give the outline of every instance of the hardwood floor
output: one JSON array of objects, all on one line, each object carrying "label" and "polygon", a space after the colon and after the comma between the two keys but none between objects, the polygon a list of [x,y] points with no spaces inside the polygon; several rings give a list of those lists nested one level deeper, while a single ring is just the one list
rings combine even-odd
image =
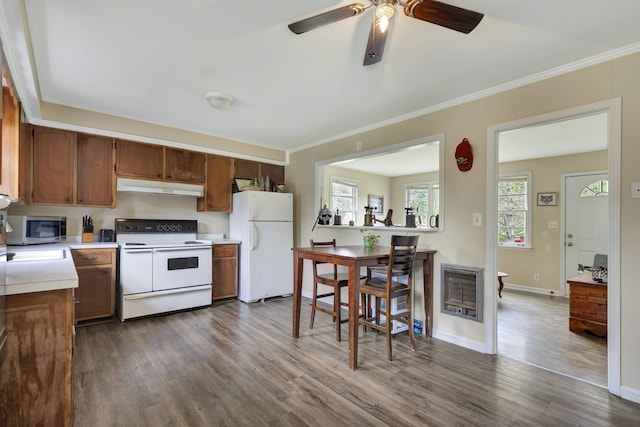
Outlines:
[{"label": "hardwood floor", "polygon": [[569,308],[568,298],[542,295],[505,289],[502,298],[498,300],[498,354],[577,378],[595,385],[607,387],[607,340],[595,337],[585,337],[568,330]]},{"label": "hardwood floor", "polygon": [[[353,371],[348,368],[347,341],[336,342],[331,316],[317,316],[314,330],[309,330],[304,321],[298,341],[291,337],[291,298],[275,298],[262,303],[247,304],[234,300],[218,303],[209,308],[122,323],[115,321],[78,328],[75,354],[75,426],[348,426],[419,425],[448,426],[576,425],[632,426],[640,419],[640,405],[619,398],[598,387],[505,357],[483,354],[432,338],[416,337],[416,354],[410,351],[407,333],[394,337],[394,362],[387,362],[385,336],[369,332],[360,341],[359,370]],[[309,301],[303,301],[302,318],[309,319]]]}]

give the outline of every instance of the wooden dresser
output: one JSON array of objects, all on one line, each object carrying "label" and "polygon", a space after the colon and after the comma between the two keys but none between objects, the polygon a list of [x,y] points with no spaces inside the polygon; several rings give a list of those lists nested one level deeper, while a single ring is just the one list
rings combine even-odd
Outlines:
[{"label": "wooden dresser", "polygon": [[593,281],[591,272],[586,272],[582,274],[572,278],[567,281],[570,287],[570,310],[569,327],[570,331],[587,336],[593,336],[605,338],[607,335],[607,283],[600,283]]}]

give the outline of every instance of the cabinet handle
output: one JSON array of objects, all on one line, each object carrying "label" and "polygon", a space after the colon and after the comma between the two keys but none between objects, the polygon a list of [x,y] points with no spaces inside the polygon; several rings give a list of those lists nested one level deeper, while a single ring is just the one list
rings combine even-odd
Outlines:
[{"label": "cabinet handle", "polygon": [[74,297],[73,300],[74,304],[79,304],[80,302],[79,300]]}]

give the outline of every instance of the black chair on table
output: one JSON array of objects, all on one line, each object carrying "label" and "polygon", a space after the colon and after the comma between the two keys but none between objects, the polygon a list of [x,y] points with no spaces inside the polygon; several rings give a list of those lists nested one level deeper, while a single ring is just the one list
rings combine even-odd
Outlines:
[{"label": "black chair on table", "polygon": [[[341,297],[341,288],[348,287],[348,273],[338,271],[338,266],[334,264],[313,261],[313,274],[314,278],[313,289],[313,294],[311,306],[311,314],[309,328],[313,328],[316,311],[320,311],[328,314],[332,316],[336,326],[336,340],[341,342],[341,323],[345,322],[349,319],[341,320],[341,308],[350,306],[347,302],[342,302]],[[318,242],[311,239],[310,244],[312,248],[325,247],[335,247],[336,243],[335,239],[330,241]],[[327,307],[322,305],[318,305],[318,299],[333,297],[333,303],[331,307]],[[319,272],[318,267],[322,265],[330,265],[334,267],[327,272]],[[332,289],[323,293],[318,293],[318,285],[323,285]],[[366,276],[361,277],[363,280]]]},{"label": "black chair on table", "polygon": [[[415,352],[415,345],[413,333],[412,303],[413,269],[418,240],[419,236],[404,236],[392,235],[391,239],[389,259],[388,263],[385,267],[379,266],[368,270],[366,282],[360,285],[360,292],[364,300],[365,315],[358,321],[365,331],[370,327],[386,334],[388,360],[392,361],[392,349],[391,344],[393,324],[394,320],[406,325],[410,339],[411,349]],[[406,310],[398,313],[392,313],[392,298],[406,297]],[[371,297],[375,297],[375,311],[371,305]],[[385,307],[381,308],[381,299],[385,299]],[[381,315],[385,317],[381,323]]]}]

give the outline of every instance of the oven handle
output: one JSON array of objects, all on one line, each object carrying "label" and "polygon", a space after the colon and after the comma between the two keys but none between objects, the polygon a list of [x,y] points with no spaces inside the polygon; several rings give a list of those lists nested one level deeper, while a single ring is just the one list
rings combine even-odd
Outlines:
[{"label": "oven handle", "polygon": [[158,248],[152,249],[156,252],[168,252],[183,251],[196,250],[207,249],[212,248],[209,246],[190,246],[186,247],[180,247],[162,248]]},{"label": "oven handle", "polygon": [[150,249],[123,249],[123,252],[128,253],[145,253],[152,252],[152,249],[148,248]]},{"label": "oven handle", "polygon": [[124,295],[124,300],[134,300],[165,295],[192,292],[195,290],[207,290],[212,288],[212,285],[198,285],[200,286],[191,287],[170,289],[166,290],[149,292],[138,294]]}]

